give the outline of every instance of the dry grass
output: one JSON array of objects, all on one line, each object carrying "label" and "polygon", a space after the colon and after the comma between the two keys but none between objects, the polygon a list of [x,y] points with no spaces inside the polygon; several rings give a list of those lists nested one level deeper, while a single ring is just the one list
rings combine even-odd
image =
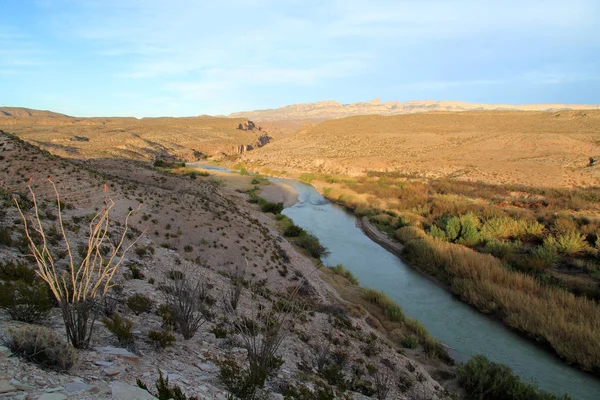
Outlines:
[{"label": "dry grass", "polygon": [[583,369],[596,372],[600,371],[600,343],[597,336],[600,331],[600,306],[593,301],[579,297],[560,289],[542,285],[530,276],[509,270],[497,259],[490,255],[481,254],[462,246],[426,237],[415,238],[415,228],[401,228],[398,236],[405,241],[407,257],[424,271],[439,278],[450,286],[452,291],[460,296],[462,300],[468,302],[484,312],[498,315],[509,326],[532,336],[537,340],[548,343],[563,358],[569,362],[580,365]]}]

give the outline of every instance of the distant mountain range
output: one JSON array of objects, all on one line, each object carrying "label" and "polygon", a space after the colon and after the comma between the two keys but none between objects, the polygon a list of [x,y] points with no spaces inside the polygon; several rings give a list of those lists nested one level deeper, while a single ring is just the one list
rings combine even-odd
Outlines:
[{"label": "distant mountain range", "polygon": [[567,110],[600,109],[600,105],[560,104],[533,104],[519,105],[497,104],[479,104],[455,101],[440,101],[430,100],[401,102],[397,101],[390,101],[382,103],[379,98],[371,101],[346,104],[342,104],[335,101],[323,101],[315,103],[295,104],[273,109],[238,112],[229,115],[230,118],[246,118],[259,121],[305,120],[325,120],[360,115],[395,115],[437,111],[442,112],[451,112],[481,110],[553,111]]}]

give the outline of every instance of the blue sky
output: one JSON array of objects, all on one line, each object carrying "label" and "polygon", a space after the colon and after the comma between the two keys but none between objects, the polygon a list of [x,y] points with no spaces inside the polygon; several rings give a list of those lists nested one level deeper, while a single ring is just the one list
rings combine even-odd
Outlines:
[{"label": "blue sky", "polygon": [[329,99],[345,103],[375,99],[402,101],[428,99],[496,103],[600,103],[600,0],[487,0],[301,0],[0,0],[0,105],[52,110],[78,116],[181,116],[219,114]]}]

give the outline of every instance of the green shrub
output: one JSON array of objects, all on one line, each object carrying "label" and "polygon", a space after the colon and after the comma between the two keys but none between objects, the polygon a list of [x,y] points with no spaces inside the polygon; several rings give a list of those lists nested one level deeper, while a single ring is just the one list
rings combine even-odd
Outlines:
[{"label": "green shrub", "polygon": [[36,280],[33,284],[29,284],[24,281],[7,281],[0,284],[0,307],[5,309],[13,319],[24,322],[31,323],[39,322],[48,315],[53,306],[48,287],[45,283]]},{"label": "green shrub", "polygon": [[131,331],[132,325],[132,321],[124,317],[121,317],[118,313],[114,313],[111,317],[104,318],[102,321],[110,332],[116,336],[118,340],[121,345],[131,345],[134,341],[134,337]]},{"label": "green shrub", "polygon": [[418,347],[419,345],[419,340],[417,336],[413,335],[408,335],[401,340],[401,345],[405,348],[413,349]]},{"label": "green shrub", "polygon": [[219,369],[219,377],[221,382],[226,389],[238,399],[258,400],[257,394],[257,390],[263,387],[266,376],[254,376],[249,372],[251,371],[241,368],[233,358],[226,358],[218,363]]},{"label": "green shrub", "polygon": [[284,209],[284,205],[282,202],[274,203],[269,202],[265,202],[260,205],[261,207],[261,211],[265,213],[269,213],[278,214]]},{"label": "green shrub", "polygon": [[570,255],[581,252],[586,249],[587,249],[588,245],[583,234],[579,233],[575,231],[569,231],[555,236],[549,236],[544,239],[544,245],[555,248],[558,253],[566,255]]},{"label": "green shrub", "polygon": [[0,264],[0,280],[9,281],[22,281],[26,283],[31,284],[37,279],[37,275],[33,269],[23,264],[6,263],[8,264]]},{"label": "green shrub", "polygon": [[341,264],[339,264],[334,267],[327,267],[331,270],[336,274],[342,276],[348,280],[352,285],[358,285],[359,283],[358,279],[347,269]]},{"label": "green shrub", "polygon": [[143,280],[145,277],[141,270],[137,265],[134,264],[129,266],[129,270],[131,279],[134,279]]},{"label": "green shrub", "polygon": [[134,250],[135,253],[140,257],[142,257],[146,255],[147,254],[147,250],[145,246],[136,246]]},{"label": "green shrub", "polygon": [[284,236],[289,237],[297,237],[305,233],[304,229],[298,226],[292,224],[286,228],[284,232]]},{"label": "green shrub", "polygon": [[164,378],[159,368],[159,377],[155,384],[157,392],[153,394],[146,385],[138,378],[136,381],[137,386],[151,394],[159,400],[200,400],[196,397],[187,397],[180,388],[179,386],[170,386],[169,384],[168,377]]},{"label": "green shrub", "polygon": [[27,326],[19,328],[7,328],[7,336],[4,340],[4,344],[16,355],[47,368],[55,369],[61,371],[67,371],[75,364],[77,357],[76,351],[67,343],[53,330],[49,328],[38,326]]},{"label": "green shrub", "polygon": [[137,315],[142,314],[140,313],[150,312],[155,302],[147,296],[142,294],[135,294],[127,299],[127,304],[130,309]]},{"label": "green shrub", "polygon": [[257,185],[261,183],[261,181],[259,179],[255,178],[253,178],[251,182],[252,185]]},{"label": "green shrub", "polygon": [[3,227],[0,227],[0,244],[4,244],[8,247],[12,247],[13,243],[12,237],[11,237],[10,233],[7,228]]},{"label": "green shrub", "polygon": [[172,345],[176,340],[175,336],[169,331],[161,331],[151,330],[148,334],[149,340],[154,343],[156,347],[161,348],[165,348]]},{"label": "green shrub", "polygon": [[477,400],[481,399],[492,400],[502,400],[506,399],[521,400],[549,400],[568,399],[568,396],[559,396],[542,391],[534,385],[522,382],[509,368],[503,365],[491,362],[483,356],[479,355],[473,357],[465,364],[458,368],[458,377],[459,383],[465,390],[465,397],[470,400]]},{"label": "green shrub", "polygon": [[329,250],[319,242],[318,238],[312,234],[308,233],[299,236],[298,241],[298,245],[303,248],[307,250],[312,257],[318,258],[325,257],[329,255]]},{"label": "green shrub", "polygon": [[507,242],[494,239],[492,239],[487,241],[484,248],[484,252],[490,253],[496,257],[503,259],[506,259],[516,253],[520,250],[520,243]]}]

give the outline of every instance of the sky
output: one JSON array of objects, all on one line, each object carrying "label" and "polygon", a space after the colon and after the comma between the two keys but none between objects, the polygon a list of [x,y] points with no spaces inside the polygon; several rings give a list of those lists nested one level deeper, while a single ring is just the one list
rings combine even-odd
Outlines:
[{"label": "sky", "polygon": [[375,99],[404,101],[411,100],[455,100],[482,103],[526,104],[533,103],[600,104],[600,0],[301,0],[0,0],[0,106],[17,106],[56,111],[76,116],[177,116],[212,115],[326,100],[348,103]]}]

